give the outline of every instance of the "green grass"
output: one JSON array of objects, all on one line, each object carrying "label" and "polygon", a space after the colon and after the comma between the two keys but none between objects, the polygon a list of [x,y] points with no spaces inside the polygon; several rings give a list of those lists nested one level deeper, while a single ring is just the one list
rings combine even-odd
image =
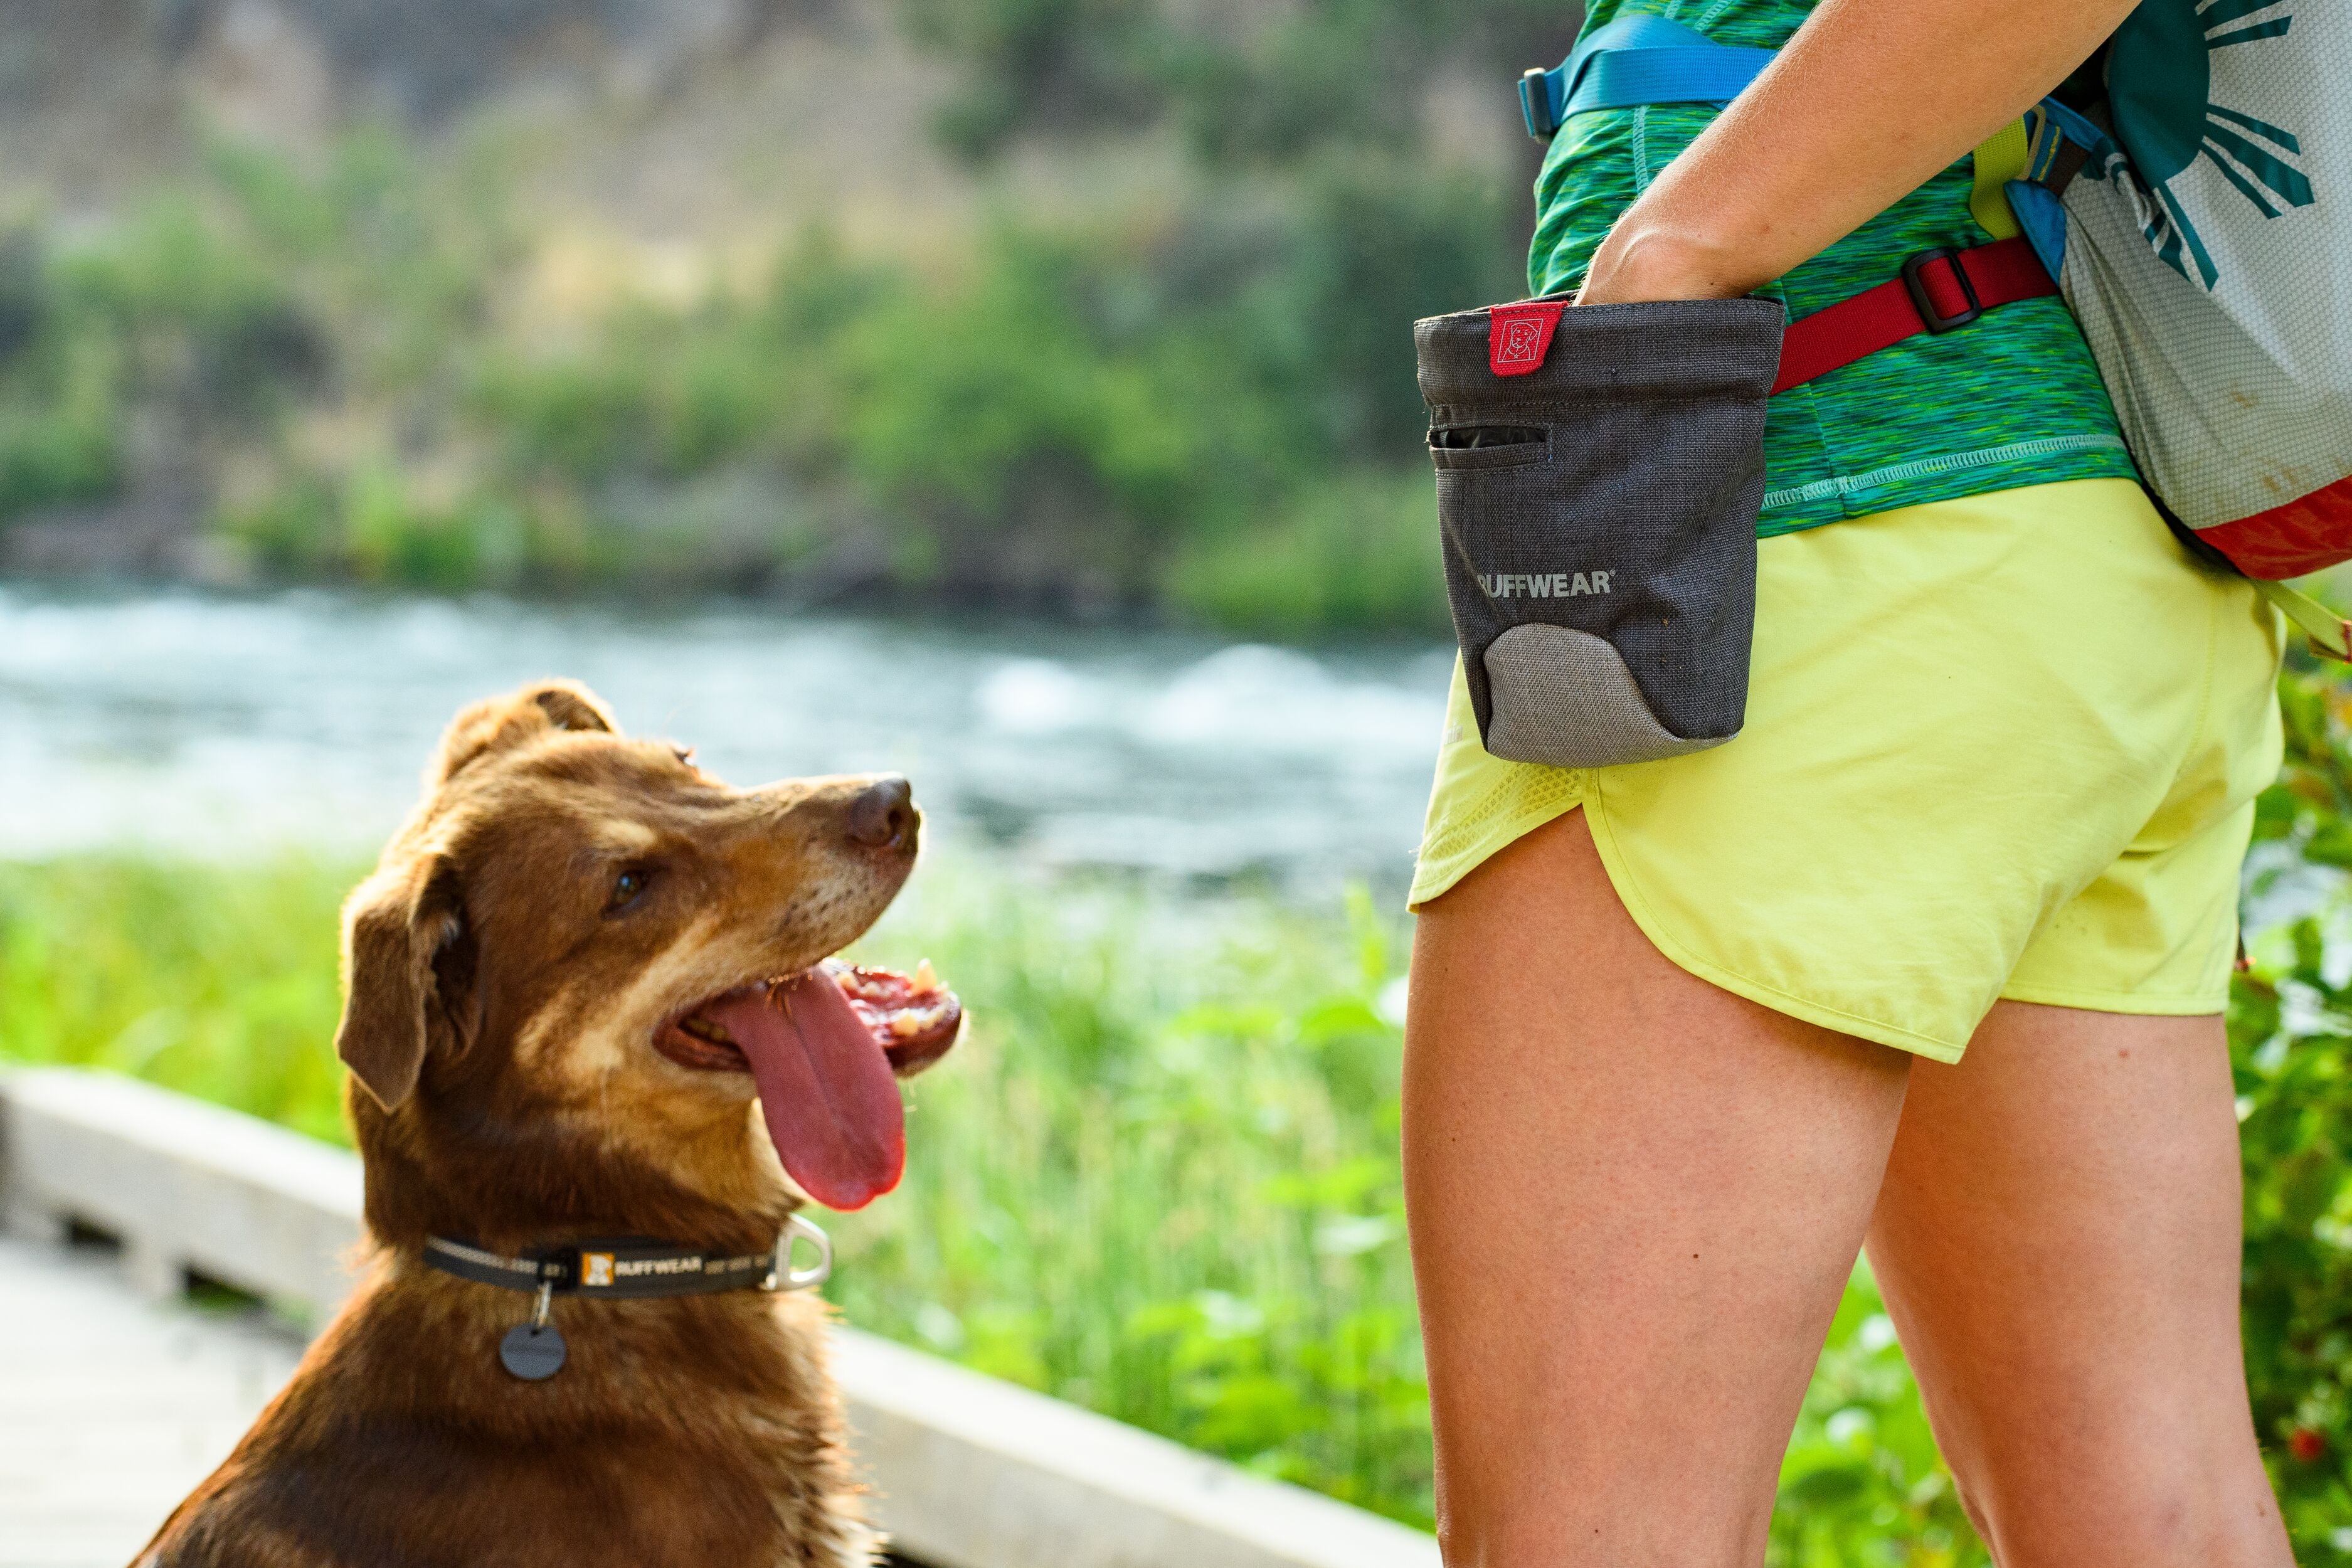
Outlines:
[{"label": "green grass", "polygon": [[[967,868],[931,867],[862,951],[883,963],[930,957],[965,996],[974,1021],[964,1047],[911,1089],[910,1173],[901,1192],[861,1215],[833,1219],[841,1263],[831,1293],[852,1321],[1403,1520],[1430,1521],[1429,1433],[1397,1171],[1399,1037],[1392,1019],[1403,921],[1363,900],[1309,912],[1250,900],[1172,910],[1113,889],[1031,887]],[[0,1057],[109,1067],[339,1139],[334,909],[354,869],[296,861],[245,869],[79,858],[0,867]],[[2260,942],[2231,1019],[2248,1163],[2247,1341],[2258,1427],[2306,1565],[2352,1562],[2352,984],[2326,950],[2349,903]],[[1844,1299],[1785,1467],[1771,1561],[1780,1566],[1982,1564],[1924,1421],[1915,1387],[1865,1274]],[[2326,863],[2352,862],[2345,695],[2291,680],[2289,777],[2265,799],[2261,834]]]}]

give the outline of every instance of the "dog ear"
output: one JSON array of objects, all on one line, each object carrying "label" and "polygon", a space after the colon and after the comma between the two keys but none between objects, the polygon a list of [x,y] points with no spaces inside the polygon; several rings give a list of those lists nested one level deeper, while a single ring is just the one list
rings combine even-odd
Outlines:
[{"label": "dog ear", "polygon": [[608,706],[581,683],[559,679],[530,687],[518,696],[517,701],[527,700],[539,707],[556,728],[570,731],[618,733],[618,724]]},{"label": "dog ear", "polygon": [[550,680],[530,684],[511,694],[478,702],[460,711],[445,732],[436,761],[427,773],[426,788],[437,787],[481,756],[555,731],[619,733],[618,724],[608,707],[583,685],[567,680]]},{"label": "dog ear", "polygon": [[435,958],[463,927],[462,902],[454,867],[445,855],[429,851],[415,858],[383,867],[356,889],[344,904],[342,964],[345,1005],[335,1039],[337,1054],[369,1093],[389,1110],[415,1091],[431,1031],[435,991]]}]

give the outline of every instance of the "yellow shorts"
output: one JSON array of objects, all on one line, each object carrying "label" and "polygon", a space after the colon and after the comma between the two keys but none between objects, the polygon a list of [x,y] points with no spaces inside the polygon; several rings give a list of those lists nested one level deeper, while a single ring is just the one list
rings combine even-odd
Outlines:
[{"label": "yellow shorts", "polygon": [[2194,564],[2132,482],[2095,478],[1907,508],[1762,541],[1749,702],[1743,734],[1716,749],[1654,763],[1579,771],[1501,762],[1483,750],[1458,665],[1412,900],[1434,900],[1506,844],[1580,805],[1616,892],[1651,942],[1688,973],[1789,1015],[1943,1061],[1956,1061],[1997,997],[2131,1015],[2196,1015],[2221,1010],[2236,945],[2240,874],[2257,795],[2282,761],[2274,687],[2284,630],[2252,585]]}]

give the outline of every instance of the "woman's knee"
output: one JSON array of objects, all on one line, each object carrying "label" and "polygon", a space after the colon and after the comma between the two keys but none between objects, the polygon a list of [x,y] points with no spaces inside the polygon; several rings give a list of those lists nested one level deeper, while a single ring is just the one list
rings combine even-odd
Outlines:
[{"label": "woman's knee", "polygon": [[2200,1452],[2192,1446],[2141,1441],[2118,1431],[2107,1462],[2073,1470],[2048,1465],[1993,1467],[1951,1456],[1956,1471],[1974,1470],[1959,1479],[1959,1495],[1972,1522],[2003,1568],[2294,1568],[2277,1503],[2251,1446]]}]

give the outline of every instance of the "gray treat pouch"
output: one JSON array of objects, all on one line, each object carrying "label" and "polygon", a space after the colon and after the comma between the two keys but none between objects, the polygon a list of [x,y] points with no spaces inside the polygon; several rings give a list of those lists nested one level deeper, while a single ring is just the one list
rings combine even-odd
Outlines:
[{"label": "gray treat pouch", "polygon": [[1572,307],[1556,298],[1432,318],[1415,323],[1420,386],[1428,408],[1449,595],[1469,689],[1486,750],[1507,760],[1583,767],[1647,761],[1705,749],[1735,737],[1743,722],[1752,630],[1765,404],[1777,371],[1785,316],[1777,301],[1746,299]]}]

